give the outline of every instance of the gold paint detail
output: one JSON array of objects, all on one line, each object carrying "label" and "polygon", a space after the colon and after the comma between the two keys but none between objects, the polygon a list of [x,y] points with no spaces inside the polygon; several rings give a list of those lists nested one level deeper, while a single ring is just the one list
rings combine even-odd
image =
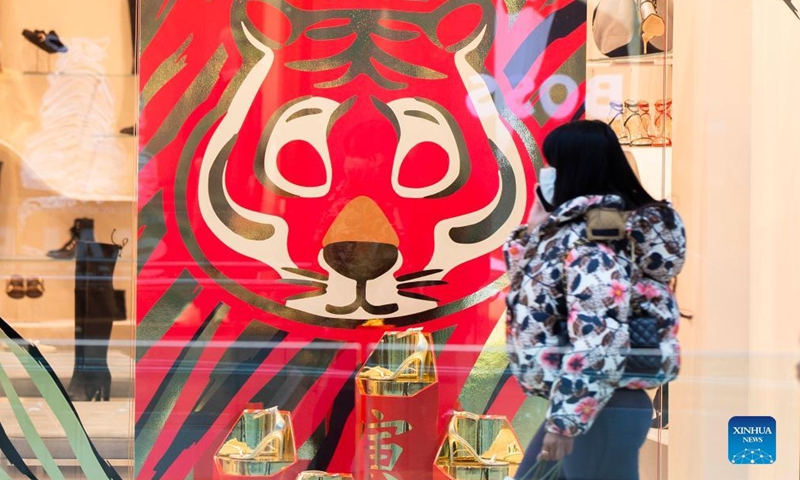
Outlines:
[{"label": "gold paint detail", "polygon": [[521,12],[524,6],[525,6],[526,0],[504,0],[507,10],[510,15],[514,16]]},{"label": "gold paint detail", "polygon": [[379,327],[384,327],[385,325],[383,319],[377,318],[375,319],[370,319],[366,321],[362,324],[362,327],[372,328]]},{"label": "gold paint detail", "polygon": [[567,98],[569,93],[567,89],[564,85],[558,84],[553,87],[550,91],[550,97],[553,102],[559,104],[565,102]]},{"label": "gold paint detail", "polygon": [[323,110],[318,108],[306,108],[297,111],[289,116],[285,121],[286,123],[290,122],[295,119],[311,115],[315,115],[323,113]]},{"label": "gold paint detail", "polygon": [[329,120],[326,130],[326,138],[330,138],[331,130],[336,123],[351,109],[357,98],[358,97],[354,96],[348,99],[344,102],[334,111]]},{"label": "gold paint detail", "polygon": [[404,115],[423,119],[433,123],[439,126],[439,121],[433,116],[425,112],[420,111],[416,110],[408,110],[404,111]]},{"label": "gold paint detail", "polygon": [[371,412],[372,420],[365,425],[366,435],[368,444],[370,468],[372,470],[385,471],[392,471],[398,462],[404,450],[400,444],[393,442],[395,438],[412,430],[411,424],[404,420],[382,421],[385,416],[382,412],[373,409]]},{"label": "gold paint detail", "polygon": [[[390,80],[375,67],[379,65],[394,72],[408,77],[426,80],[434,80],[448,78],[443,73],[427,67],[403,60],[379,47],[374,37],[394,42],[403,42],[415,39],[419,36],[419,31],[399,30],[380,24],[387,12],[379,10],[356,10],[321,12],[310,12],[296,8],[295,26],[313,40],[324,41],[353,37],[353,43],[343,51],[328,57],[299,61],[288,62],[286,66],[291,69],[307,72],[327,72],[347,65],[345,73],[335,79],[316,83],[315,88],[333,88],[347,84],[359,75],[364,74],[381,87],[394,90],[406,88],[408,83]],[[318,27],[313,26],[322,20],[346,18],[349,23]],[[390,19],[396,12],[389,11]],[[294,34],[289,42],[293,42]]]},{"label": "gold paint detail", "polygon": [[322,242],[323,247],[337,242],[361,242],[378,243],[399,246],[399,238],[386,216],[377,204],[370,197],[362,196],[351,200],[338,215],[327,232]]},{"label": "gold paint detail", "polygon": [[213,162],[209,176],[208,193],[212,209],[217,217],[228,229],[244,239],[255,241],[263,241],[272,238],[277,231],[273,225],[253,221],[243,216],[232,207],[228,199],[225,186],[225,166],[238,136],[234,136],[224,147]]},{"label": "gold paint detail", "polygon": [[[586,79],[586,46],[584,44],[555,71],[552,75],[563,75],[571,78],[578,86]],[[546,111],[541,102],[541,96],[546,93],[537,89],[530,98],[533,103],[533,109],[534,117],[540,126],[545,125],[551,118]],[[564,93],[560,102],[551,94],[551,98],[555,103],[560,103],[567,99],[567,93]],[[564,88],[560,85],[552,90]]]},{"label": "gold paint detail", "polygon": [[150,78],[142,90],[141,95],[141,101],[143,109],[146,106],[156,93],[168,83],[187,65],[185,52],[194,37],[191,33],[180,47],[160,64]]},{"label": "gold paint detail", "polygon": [[158,32],[177,1],[177,0],[158,1],[150,0],[139,1],[140,7],[140,18],[143,19],[139,22],[140,28],[140,39],[138,52],[143,52]]},{"label": "gold paint detail", "polygon": [[504,373],[508,365],[508,357],[506,351],[506,344],[505,311],[503,311],[481,352],[464,385],[459,396],[459,402],[465,410],[480,412],[486,411],[490,407],[489,402],[498,385],[504,378]]},{"label": "gold paint detail", "polygon": [[162,124],[158,126],[157,132],[144,148],[148,155],[154,156],[173,141],[191,114],[206,100],[217,83],[224,64],[228,58],[225,48],[221,45],[214,54],[196,78],[191,83]]}]

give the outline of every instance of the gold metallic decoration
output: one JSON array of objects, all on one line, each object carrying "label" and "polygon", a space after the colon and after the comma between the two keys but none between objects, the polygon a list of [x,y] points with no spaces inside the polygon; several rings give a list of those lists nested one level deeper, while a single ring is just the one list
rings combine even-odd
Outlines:
[{"label": "gold metallic decoration", "polygon": [[177,75],[187,64],[186,59],[185,52],[194,37],[190,34],[181,46],[173,53],[162,62],[151,76],[142,90],[140,97],[140,101],[143,110],[155,94]]},{"label": "gold metallic decoration", "polygon": [[168,0],[166,1],[140,1],[139,4],[141,21],[139,22],[140,28],[140,42],[138,50],[140,52],[145,51],[151,41],[160,29],[174,6],[178,0]]},{"label": "gold metallic decoration", "polygon": [[[551,76],[565,76],[571,78],[578,86],[586,77],[586,48],[584,44],[569,57]],[[539,125],[542,126],[546,125],[552,118],[543,105],[541,100],[541,96],[546,95],[550,96],[549,101],[557,105],[559,105],[568,98],[568,92],[559,96],[557,92],[545,92],[538,88],[529,99],[533,106],[533,115]]]},{"label": "gold metallic decoration", "polygon": [[[349,9],[307,10],[299,8],[281,0],[260,0],[282,11],[292,21],[291,35],[282,45],[292,45],[302,34],[318,42],[353,37],[353,43],[343,51],[333,56],[286,63],[287,68],[309,72],[323,72],[347,65],[347,69],[339,78],[315,84],[315,88],[331,88],[347,84],[361,74],[366,75],[382,88],[394,90],[407,88],[408,84],[388,79],[373,65],[376,63],[387,69],[407,77],[424,80],[437,80],[446,78],[445,74],[428,67],[404,60],[378,46],[374,37],[396,42],[412,40],[420,36],[418,29],[437,47],[444,48],[438,37],[437,28],[442,18],[464,5],[460,2],[446,2],[431,12],[410,12],[387,9]],[[482,7],[481,25],[492,25],[491,16],[495,7],[489,0],[476,0],[475,4]],[[468,38],[451,47],[456,50],[470,42],[477,34],[480,28],[476,28]],[[415,30],[386,26],[389,21],[402,22]],[[241,18],[234,18],[234,24],[241,22],[249,27],[252,22],[243,14]],[[334,19],[347,22],[334,25],[324,23]],[[276,49],[283,46],[270,41],[267,45]],[[255,34],[261,41],[268,40],[255,29]],[[237,0],[234,4],[234,11],[239,8],[238,3],[244,4],[244,0]],[[493,40],[487,37],[486,51]]]},{"label": "gold metallic decoration", "polygon": [[297,455],[290,413],[274,407],[267,409],[248,409],[244,411],[224,442],[215,455],[217,470],[226,475],[254,476],[273,475],[292,465],[296,460]]},{"label": "gold metallic decoration", "polygon": [[375,41],[373,35],[390,40],[399,41],[410,40],[420,34],[404,30],[395,30],[379,24],[385,14],[380,10],[350,10],[340,14],[342,18],[348,18],[349,22],[344,25],[312,27],[307,33],[309,37],[318,40],[330,40],[353,36],[353,43],[342,52],[329,57],[289,62],[285,65],[289,68],[306,72],[318,72],[329,71],[347,65],[347,71],[337,79],[315,84],[315,88],[332,88],[347,84],[360,74],[365,74],[383,88],[392,89],[403,89],[407,87],[406,83],[389,80],[374,67],[373,62],[379,63],[384,67],[408,77],[429,80],[443,79],[447,76],[435,70],[403,60],[381,49]]},{"label": "gold metallic decoration", "polygon": [[322,471],[314,470],[312,471],[305,471],[300,473],[296,478],[296,480],[344,480],[353,479],[353,476],[349,474],[344,474],[340,473],[334,474]]},{"label": "gold metallic decoration", "polygon": [[366,321],[362,324],[362,327],[371,327],[369,328],[384,327],[385,325],[383,319],[377,318],[373,319],[370,319]]},{"label": "gold metallic decoration", "polygon": [[[498,389],[500,384],[506,380],[505,373],[508,367],[508,355],[506,349],[506,327],[505,318],[506,314],[505,309],[497,319],[493,330],[482,349],[480,354],[467,379],[459,395],[458,401],[461,408],[467,411],[484,411],[490,406],[494,392]],[[533,425],[534,429],[539,425]]]},{"label": "gold metallic decoration", "polygon": [[379,343],[358,374],[358,384],[363,393],[367,395],[390,396],[413,396],[437,381],[433,344],[433,340],[430,334],[424,333],[421,327],[408,329],[404,331],[394,331],[385,333]]},{"label": "gold metallic decoration", "polygon": [[384,414],[374,409],[371,413],[373,418],[378,422],[370,422],[366,424],[366,434],[368,442],[369,453],[370,469],[385,472],[393,471],[404,449],[400,444],[391,442],[391,440],[413,429],[408,422],[402,420],[384,421]]},{"label": "gold metallic decoration", "polygon": [[184,125],[191,114],[197,111],[198,107],[208,98],[213,88],[218,83],[223,66],[229,58],[224,46],[220,46],[211,57],[180,98],[155,134],[143,149],[148,156],[154,156],[174,140],[176,135]]},{"label": "gold metallic decoration", "polygon": [[513,16],[519,14],[522,10],[526,3],[526,0],[504,0],[507,9],[509,14]]},{"label": "gold metallic decoration", "polygon": [[470,412],[455,412],[448,426],[447,435],[443,442],[436,460],[436,465],[451,478],[457,480],[501,480],[508,476],[514,476],[523,457],[523,451],[513,430],[505,416],[478,415]]}]

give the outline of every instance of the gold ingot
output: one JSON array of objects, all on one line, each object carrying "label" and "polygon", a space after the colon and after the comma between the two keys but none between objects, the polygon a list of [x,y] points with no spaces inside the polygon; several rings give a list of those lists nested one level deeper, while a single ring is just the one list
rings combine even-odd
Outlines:
[{"label": "gold ingot", "polygon": [[296,449],[290,413],[273,407],[268,409],[245,409],[225,441],[215,453],[215,462],[219,471],[224,474],[242,476],[260,476],[276,474],[296,462]]},{"label": "gold ingot", "polygon": [[421,328],[413,328],[403,331],[386,332],[358,374],[358,383],[362,393],[372,396],[413,396],[437,381],[437,377],[432,336],[428,333],[423,332]]},{"label": "gold ingot", "polygon": [[467,412],[455,412],[448,426],[447,435],[442,443],[436,461],[436,466],[455,480],[501,480],[508,476],[514,476],[523,458],[523,450],[510,424],[505,416],[479,415]]}]

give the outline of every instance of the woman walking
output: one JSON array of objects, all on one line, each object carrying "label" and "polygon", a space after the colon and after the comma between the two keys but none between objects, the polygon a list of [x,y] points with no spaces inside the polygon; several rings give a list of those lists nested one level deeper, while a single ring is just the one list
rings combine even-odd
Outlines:
[{"label": "woman walking", "polygon": [[[645,191],[630,166],[612,129],[600,121],[579,121],[556,128],[544,142],[543,153],[551,169],[542,169],[530,223],[515,230],[504,247],[511,285],[508,301],[507,345],[513,372],[527,394],[548,398],[547,417],[528,448],[516,479],[527,479],[536,463],[562,461],[562,477],[568,480],[638,480],[638,456],[652,422],[652,404],[644,389],[656,387],[676,377],[679,366],[679,348],[676,337],[680,312],[668,284],[679,273],[685,258],[685,231],[678,215],[667,202],[658,202]],[[641,316],[651,318],[656,345],[655,369],[647,375],[633,373],[629,360],[631,341],[629,320]]]}]

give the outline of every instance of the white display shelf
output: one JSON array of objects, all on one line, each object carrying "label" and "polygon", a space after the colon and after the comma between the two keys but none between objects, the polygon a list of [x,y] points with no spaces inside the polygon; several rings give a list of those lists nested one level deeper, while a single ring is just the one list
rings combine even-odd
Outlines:
[{"label": "white display shelf", "polygon": [[631,152],[636,160],[637,165],[641,182],[650,195],[654,197],[658,200],[671,198],[672,181],[672,146],[666,147],[624,147],[626,150]]},{"label": "white display shelf", "polygon": [[[46,175],[40,175],[36,168],[28,162],[25,161],[23,155],[6,142],[0,140],[0,161],[6,162],[9,161],[16,162],[32,186],[31,190],[39,190],[48,191],[60,196],[79,201],[88,202],[136,202],[135,187],[132,183],[127,189],[132,193],[111,194],[107,193],[98,194],[81,191],[81,187],[86,187],[86,185],[77,185],[67,186],[54,184]],[[118,141],[117,137],[106,137]]]},{"label": "white display shelf", "polygon": [[611,58],[607,57],[591,59],[587,59],[587,65],[594,67],[601,67],[606,66],[611,67],[626,66],[649,67],[657,67],[661,68],[672,65],[673,59],[672,52],[665,53],[658,53],[636,56]]},{"label": "white display shelf", "polygon": [[72,72],[50,71],[24,71],[20,72],[24,76],[34,76],[38,77],[45,76],[70,77],[86,77],[109,78],[129,78],[135,80],[137,75],[131,74],[121,74],[123,73],[116,74],[104,73],[82,72]]},{"label": "white display shelf", "polygon": [[[54,268],[60,268],[65,265],[74,268],[75,259],[53,259],[44,255],[36,257],[22,255],[24,256],[0,256],[0,264],[16,263],[27,264],[35,264],[41,266],[46,266]],[[136,263],[129,256],[125,255],[125,249],[123,249],[123,256],[117,259],[117,265],[129,263]],[[106,239],[101,242],[110,243]],[[55,250],[60,247],[60,245],[54,247]]]},{"label": "white display shelf", "polygon": [[669,446],[669,429],[663,429],[659,430],[651,427],[647,435],[647,440],[655,442],[665,446]]}]

